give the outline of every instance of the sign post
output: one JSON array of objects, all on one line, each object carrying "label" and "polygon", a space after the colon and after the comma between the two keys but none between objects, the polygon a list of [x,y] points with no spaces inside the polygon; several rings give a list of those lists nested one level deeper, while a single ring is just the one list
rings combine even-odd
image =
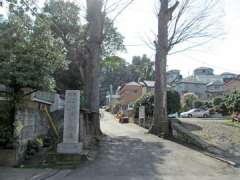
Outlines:
[{"label": "sign post", "polygon": [[139,122],[140,126],[146,127],[145,126],[145,106],[140,106],[139,109]]}]

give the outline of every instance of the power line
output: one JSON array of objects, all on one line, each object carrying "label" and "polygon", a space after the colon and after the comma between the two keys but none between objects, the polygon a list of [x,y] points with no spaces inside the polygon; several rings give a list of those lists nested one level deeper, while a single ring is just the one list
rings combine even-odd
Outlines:
[{"label": "power line", "polygon": [[143,46],[147,46],[144,44],[127,44],[123,46],[132,47],[136,47],[139,46],[137,47]]},{"label": "power line", "polygon": [[237,73],[237,71],[235,70],[226,68],[219,66],[214,65],[204,61],[200,60],[197,58],[193,57],[189,55],[185,55],[187,54],[184,55],[190,58],[189,60],[196,62],[199,62],[205,65],[207,65],[213,68],[218,69],[219,69],[230,72],[235,72],[236,74],[239,74],[239,72]]}]

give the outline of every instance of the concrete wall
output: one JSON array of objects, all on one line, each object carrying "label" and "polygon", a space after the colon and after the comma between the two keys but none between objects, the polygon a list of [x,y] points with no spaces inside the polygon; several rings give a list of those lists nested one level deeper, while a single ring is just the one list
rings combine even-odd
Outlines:
[{"label": "concrete wall", "polygon": [[45,114],[41,109],[42,108],[40,104],[35,102],[24,102],[24,104],[20,105],[16,113],[15,122],[15,133],[17,144],[17,159],[18,161],[22,161],[23,159],[27,144],[29,140],[33,140],[39,136],[42,135],[46,135],[48,132],[49,127],[48,122],[47,116]]}]

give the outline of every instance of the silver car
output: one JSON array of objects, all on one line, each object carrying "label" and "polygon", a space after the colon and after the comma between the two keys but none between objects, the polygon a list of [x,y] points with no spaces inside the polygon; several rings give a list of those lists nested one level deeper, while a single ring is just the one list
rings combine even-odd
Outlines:
[{"label": "silver car", "polygon": [[180,116],[180,117],[185,118],[189,118],[193,117],[200,118],[205,118],[209,117],[209,111],[207,111],[202,109],[194,108],[196,109],[192,109],[186,112],[181,113]]}]

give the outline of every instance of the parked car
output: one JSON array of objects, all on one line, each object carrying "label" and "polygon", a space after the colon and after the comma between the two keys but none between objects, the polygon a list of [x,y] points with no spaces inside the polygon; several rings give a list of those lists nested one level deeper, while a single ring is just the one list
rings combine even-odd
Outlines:
[{"label": "parked car", "polygon": [[186,112],[184,112],[180,114],[180,117],[185,118],[189,118],[193,117],[200,118],[205,118],[209,117],[209,111],[207,110],[200,109],[194,108],[196,109],[192,109]]},{"label": "parked car", "polygon": [[175,114],[168,114],[168,118],[177,118],[178,117],[178,113],[173,113]]}]

